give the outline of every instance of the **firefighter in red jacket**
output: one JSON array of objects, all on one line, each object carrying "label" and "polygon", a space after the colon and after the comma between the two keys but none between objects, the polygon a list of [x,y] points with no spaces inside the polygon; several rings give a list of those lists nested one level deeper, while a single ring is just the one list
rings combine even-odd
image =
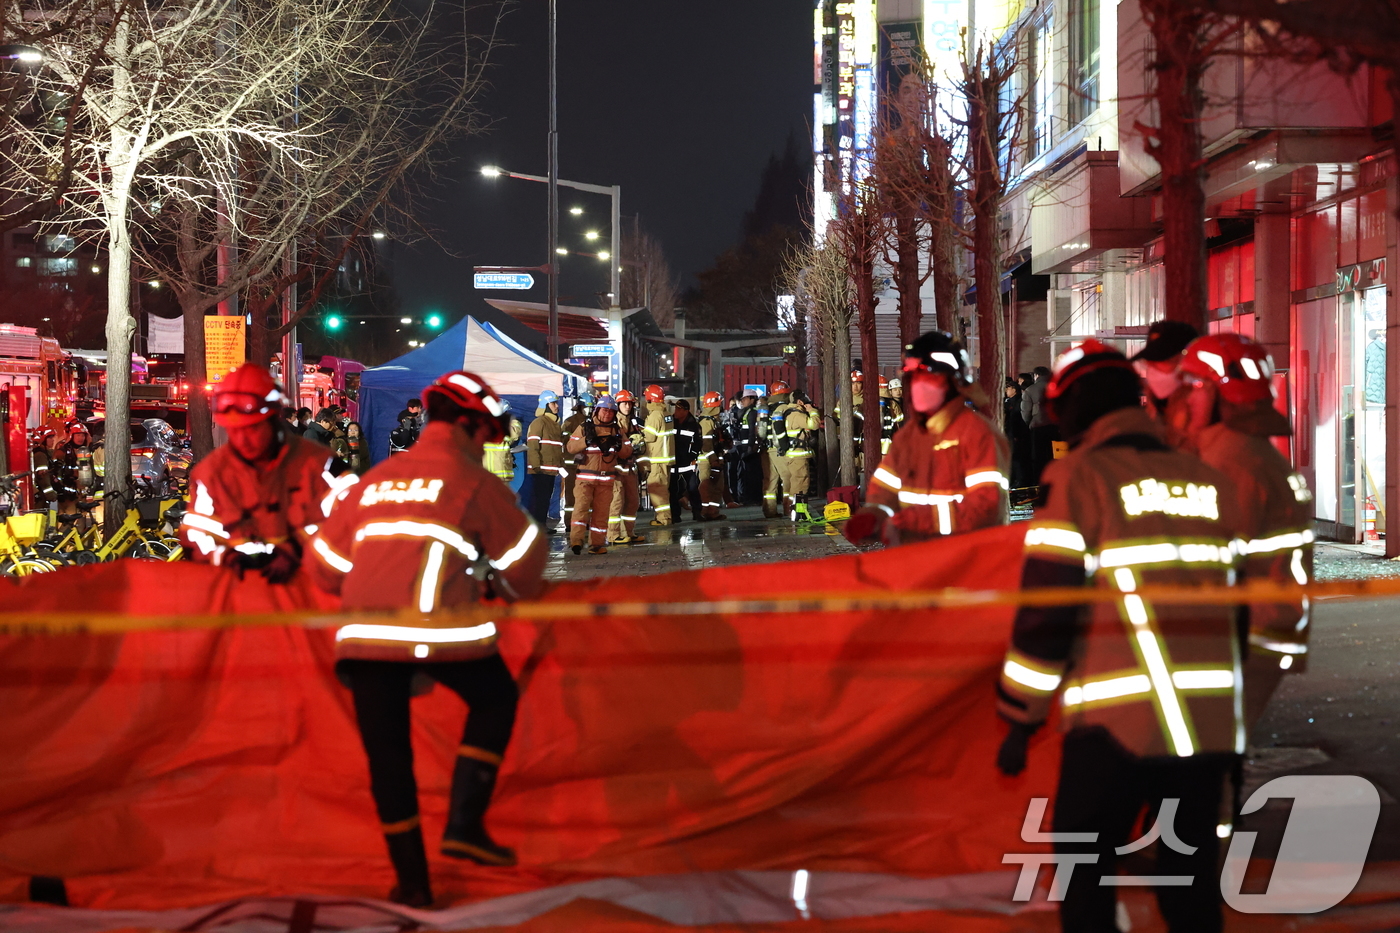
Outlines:
[{"label": "firefighter in red jacket", "polygon": [[[1024,768],[1028,738],[1045,720],[1058,696],[1064,740],[1052,823],[1056,852],[1077,857],[1059,913],[1064,931],[1115,931],[1115,887],[1099,880],[1114,877],[1118,856],[1145,846],[1151,833],[1161,832],[1156,854],[1157,901],[1171,933],[1219,933],[1223,924],[1219,878],[1220,836],[1230,833],[1221,811],[1223,787],[1244,749],[1238,613],[1232,605],[1177,605],[1145,601],[1135,591],[1154,586],[1227,586],[1238,563],[1239,520],[1228,479],[1193,456],[1169,447],[1164,428],[1142,408],[1140,380],[1123,354],[1091,339],[1060,357],[1046,390],[1049,410],[1072,451],[1046,469],[1041,485],[1049,489],[1026,532],[1022,587],[1094,587],[1122,594],[1117,601],[1077,605],[1025,605],[1017,613],[997,692],[999,713],[1012,725],[996,759],[1002,773],[1016,775]],[[1134,828],[1143,810],[1149,814],[1140,845]]]},{"label": "firefighter in red jacket", "polygon": [[190,504],[181,524],[181,540],[194,559],[243,571],[258,569],[270,583],[287,583],[297,577],[307,545],[329,510],[334,494],[355,480],[353,473],[340,480],[330,472],[334,456],[328,448],[286,431],[280,418],[284,397],[266,369],[246,362],[216,385],[212,400],[214,421],[226,429],[229,441],[195,466],[190,475]]},{"label": "firefighter in red jacket", "polygon": [[[1199,337],[1187,347],[1178,370],[1186,393],[1181,407],[1187,412],[1184,441],[1205,463],[1229,477],[1241,518],[1245,557],[1241,575],[1246,579],[1305,585],[1310,582],[1313,564],[1312,495],[1305,481],[1268,439],[1291,433],[1288,420],[1273,407],[1273,362],[1264,348],[1248,338],[1228,333]],[[1249,651],[1243,665],[1246,726],[1252,726],[1260,717],[1285,673],[1305,670],[1309,637],[1309,605],[1306,598],[1296,601],[1249,604]]]},{"label": "firefighter in red jacket", "polygon": [[867,495],[868,506],[848,520],[844,533],[853,543],[879,538],[889,544],[908,543],[1004,524],[1008,521],[1009,445],[1005,437],[987,418],[969,406],[965,392],[970,386],[967,352],[952,335],[936,331],[925,334],[905,349],[904,370],[910,386],[910,403],[916,416],[895,434],[889,451],[872,475]]},{"label": "firefighter in red jacket", "polygon": [[398,882],[390,899],[411,906],[428,907],[432,897],[420,820],[410,738],[410,686],[416,674],[424,674],[458,694],[470,708],[455,763],[442,854],[490,865],[514,865],[516,855],[490,838],[483,821],[513,727],[518,697],[515,681],[497,651],[494,623],[459,626],[434,620],[433,612],[471,606],[493,597],[513,600],[538,594],[549,540],[521,507],[511,489],[482,465],[483,446],[505,438],[510,423],[502,402],[482,379],[466,371],[442,375],[424,393],[429,420],[414,447],[368,470],[359,485],[342,493],[313,543],[313,574],[324,590],[339,593],[345,611],[397,610],[400,614],[382,624],[351,623],[337,631],[337,673],[352,689],[358,725],[369,763],[372,792]]}]

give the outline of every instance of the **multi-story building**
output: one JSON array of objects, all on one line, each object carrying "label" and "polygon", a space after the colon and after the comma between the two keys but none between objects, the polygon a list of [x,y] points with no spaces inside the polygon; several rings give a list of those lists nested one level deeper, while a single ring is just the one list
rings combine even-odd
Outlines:
[{"label": "multi-story building", "polygon": [[[1319,533],[1345,541],[1375,540],[1385,529],[1388,503],[1400,501],[1400,417],[1387,418],[1387,408],[1400,402],[1400,355],[1387,354],[1386,329],[1400,324],[1396,296],[1387,292],[1387,269],[1400,268],[1395,211],[1400,202],[1389,101],[1380,77],[1366,69],[1347,77],[1320,65],[1279,60],[1238,45],[1216,55],[1206,74],[1207,111],[1201,126],[1206,158],[1209,329],[1247,334],[1269,346],[1294,427],[1289,452],[1312,488]],[[1147,66],[1149,35],[1136,0],[1053,0],[1015,5],[914,0],[819,5],[818,10],[873,16],[878,31],[874,52],[863,38],[842,55],[844,36],[865,36],[858,30],[837,30],[836,59],[829,61],[830,38],[818,31],[818,167],[859,150],[859,108],[875,108],[882,26],[914,21],[931,56],[957,16],[969,35],[1017,49],[1021,78],[1008,94],[1024,107],[1016,168],[1003,208],[1008,326],[1013,335],[1008,370],[1027,370],[1088,336],[1106,337],[1133,351],[1150,323],[1163,315],[1160,172],[1144,145],[1143,127],[1155,124]],[[867,60],[877,70],[872,83],[860,71]],[[1388,541],[1387,552],[1400,555],[1400,536]],[[819,197],[817,210],[833,209]]]}]

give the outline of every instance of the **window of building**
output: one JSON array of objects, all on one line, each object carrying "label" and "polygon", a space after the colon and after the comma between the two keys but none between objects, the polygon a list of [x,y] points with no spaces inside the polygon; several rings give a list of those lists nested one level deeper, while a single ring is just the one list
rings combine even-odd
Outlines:
[{"label": "window of building", "polygon": [[67,253],[73,251],[76,247],[76,240],[72,236],[60,234],[41,236],[41,242],[45,250],[52,253]]},{"label": "window of building", "polygon": [[1053,14],[1049,11],[1028,24],[1026,47],[1028,97],[1026,104],[1028,150],[1031,157],[1039,156],[1049,150],[1054,143],[1053,119],[1054,83]]},{"label": "window of building", "polygon": [[1073,0],[1071,23],[1071,80],[1069,108],[1072,124],[1077,124],[1098,110],[1099,100],[1100,58],[1100,0]]},{"label": "window of building", "polygon": [[32,257],[23,256],[17,258],[15,262],[16,267],[21,268],[30,268],[32,265]]},{"label": "window of building", "polygon": [[75,275],[77,268],[77,259],[70,257],[45,257],[40,259],[39,266],[39,274],[49,276],[66,276]]}]

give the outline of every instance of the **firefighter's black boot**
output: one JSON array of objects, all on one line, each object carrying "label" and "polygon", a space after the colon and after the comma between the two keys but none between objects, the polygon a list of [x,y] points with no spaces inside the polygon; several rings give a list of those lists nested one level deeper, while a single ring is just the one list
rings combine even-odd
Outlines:
[{"label": "firefighter's black boot", "polygon": [[516,864],[516,856],[513,850],[495,843],[486,831],[483,821],[496,781],[498,765],[459,753],[454,770],[448,821],[441,848],[442,854],[455,858],[468,859],[484,865],[509,866]]},{"label": "firefighter's black boot", "polygon": [[396,875],[397,883],[390,893],[389,901],[409,907],[426,909],[432,906],[433,898],[430,886],[429,872],[421,826],[415,824],[411,829],[385,834],[388,850]]}]

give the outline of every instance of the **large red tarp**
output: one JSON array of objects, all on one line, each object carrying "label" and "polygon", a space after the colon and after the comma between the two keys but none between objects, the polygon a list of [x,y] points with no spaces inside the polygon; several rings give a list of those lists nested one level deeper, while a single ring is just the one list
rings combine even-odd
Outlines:
[{"label": "large red tarp", "polygon": [[[1026,849],[1017,836],[1029,797],[1051,795],[1056,742],[1040,738],[1025,776],[1006,780],[992,766],[1000,736],[991,694],[1009,630],[1009,609],[885,613],[820,613],[636,618],[603,616],[502,626],[501,651],[523,685],[521,712],[490,819],[497,836],[520,851],[520,869],[473,869],[445,859],[433,866],[442,894],[481,897],[595,876],[742,868],[814,869],[936,875],[1003,870],[1002,853]],[[256,894],[332,893],[381,896],[391,882],[347,692],[334,678],[331,629],[247,628],[0,639],[0,891],[17,898],[28,875],[64,876],[75,903],[85,906],[157,908]],[[1017,582],[1022,529],[1006,528],[875,554],[557,585],[549,600],[676,601],[800,592],[884,592],[952,586],[1003,589]],[[1,605],[12,610],[103,608],[137,613],[266,611],[303,598],[204,566],[125,561],[3,583]],[[456,697],[441,689],[415,703],[415,745],[425,826],[431,840],[443,825],[450,768],[465,711]]]}]

